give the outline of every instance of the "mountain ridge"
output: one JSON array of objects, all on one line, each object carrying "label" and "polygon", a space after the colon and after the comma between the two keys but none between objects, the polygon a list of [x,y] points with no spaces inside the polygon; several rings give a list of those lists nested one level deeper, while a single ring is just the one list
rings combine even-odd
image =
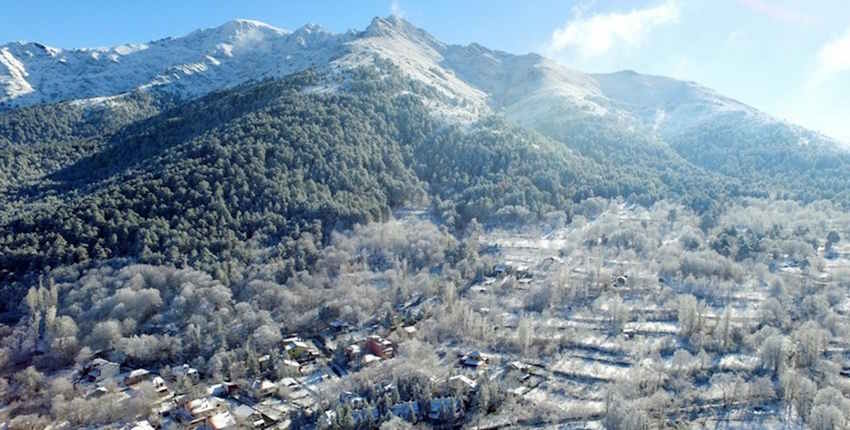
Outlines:
[{"label": "mountain ridge", "polygon": [[94,106],[136,90],[165,91],[186,100],[252,80],[282,76],[316,66],[344,70],[373,62],[375,57],[391,61],[415,79],[434,87],[454,102],[433,101],[433,111],[446,118],[468,122],[497,111],[520,124],[534,127],[534,118],[548,115],[554,106],[570,106],[574,114],[597,116],[611,115],[631,127],[645,127],[666,137],[678,135],[695,123],[706,123],[719,113],[738,111],[759,122],[784,123],[797,130],[801,141],[823,140],[840,147],[838,140],[779,119],[697,83],[627,71],[589,74],[577,71],[535,53],[518,55],[487,48],[479,44],[458,45],[443,43],[424,30],[397,16],[375,17],[365,29],[333,33],[311,23],[290,32],[255,19],[234,19],[216,27],[195,30],[183,36],[102,48],[59,49],[35,42],[0,44],[0,110],[67,100]]}]

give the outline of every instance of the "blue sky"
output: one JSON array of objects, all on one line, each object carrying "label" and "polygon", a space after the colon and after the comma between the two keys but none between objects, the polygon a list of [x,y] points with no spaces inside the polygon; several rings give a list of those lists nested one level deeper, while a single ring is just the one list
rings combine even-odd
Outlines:
[{"label": "blue sky", "polygon": [[143,2],[91,0],[59,1],[23,0],[5,2],[0,20],[0,41],[27,40],[64,48],[106,46],[182,35],[201,27],[213,27],[236,17],[257,19],[282,28],[293,29],[310,22],[336,32],[364,28],[373,16],[396,13],[448,43],[474,43],[515,53],[538,52],[582,71],[601,72],[629,69],[695,81],[777,116],[850,142],[850,3],[844,0],[581,0],[577,1],[449,0],[281,1],[148,0]]}]

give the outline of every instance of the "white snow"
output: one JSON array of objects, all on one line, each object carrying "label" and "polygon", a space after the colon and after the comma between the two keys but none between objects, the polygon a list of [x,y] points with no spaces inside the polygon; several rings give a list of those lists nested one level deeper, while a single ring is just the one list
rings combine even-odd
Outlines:
[{"label": "white snow", "polygon": [[[59,49],[35,43],[16,42],[0,46],[0,102],[12,107],[69,100],[114,96],[138,89],[157,89],[172,92],[184,98],[192,98],[258,78],[279,77],[313,67],[337,74],[358,66],[375,64],[376,59],[388,60],[409,77],[431,87],[437,95],[417,94],[435,116],[458,122],[469,122],[489,113],[500,112],[517,123],[533,126],[547,121],[602,117],[620,124],[624,130],[653,130],[662,137],[682,132],[725,115],[740,115],[743,120],[769,125],[783,122],[694,83],[627,71],[608,74],[585,74],[535,54],[515,55],[472,44],[465,46],[445,44],[399,17],[375,18],[365,30],[332,34],[315,25],[307,25],[291,32],[256,20],[237,19],[214,28],[196,30],[185,36],[141,43],[128,43],[109,48]],[[794,125],[802,146],[825,138]],[[335,85],[324,85],[322,90],[339,90]]]},{"label": "white snow", "polygon": [[9,49],[4,47],[0,51],[0,64],[6,69],[4,73],[0,74],[0,84],[8,95],[0,98],[0,102],[4,101],[10,98],[17,97],[33,92],[34,89],[26,79],[28,75],[27,71],[23,63],[12,54]]},{"label": "white snow", "polygon": [[[309,26],[292,33],[254,20],[234,20],[216,28],[195,31],[185,36],[138,44],[125,44],[109,48],[91,48],[62,50],[32,43],[11,43],[0,47],[0,102],[7,102],[14,107],[48,102],[113,96],[139,89],[159,88],[186,97],[195,97],[263,76],[283,76],[316,65],[327,64],[350,36],[330,34],[315,26]],[[56,67],[58,60],[65,67]]]},{"label": "white snow", "polygon": [[348,43],[349,53],[333,63],[344,68],[371,64],[375,56],[391,61],[408,76],[424,83],[439,91],[445,99],[466,101],[467,106],[458,107],[459,103],[447,103],[438,99],[427,100],[426,104],[433,110],[447,117],[456,117],[460,119],[475,119],[481,114],[489,111],[486,101],[487,97],[486,93],[472,86],[441,66],[446,47],[426,33],[399,19],[392,18],[376,18],[361,36]]},{"label": "white snow", "polygon": [[112,50],[119,55],[124,56],[132,54],[150,48],[145,44],[127,44],[125,45],[120,45],[113,48]]}]

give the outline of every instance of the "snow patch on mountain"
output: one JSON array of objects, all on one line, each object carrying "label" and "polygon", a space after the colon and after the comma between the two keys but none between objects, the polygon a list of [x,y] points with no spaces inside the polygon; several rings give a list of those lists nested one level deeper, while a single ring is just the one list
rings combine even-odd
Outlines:
[{"label": "snow patch on mountain", "polygon": [[631,116],[635,121],[664,135],[675,135],[686,131],[691,128],[706,124],[722,115],[737,114],[756,122],[775,121],[768,116],[740,102],[723,96],[712,90],[699,85],[693,82],[681,81],[665,77],[639,74],[633,71],[622,71],[614,73],[589,75],[596,81],[601,92],[612,104],[617,109]]},{"label": "snow patch on mountain", "polygon": [[330,92],[342,89],[340,76],[355,67],[392,63],[407,76],[433,89],[416,95],[436,116],[457,122],[469,122],[491,113],[501,113],[519,124],[528,126],[579,119],[599,119],[624,130],[645,131],[663,139],[671,139],[719,120],[750,127],[789,126],[803,145],[826,139],[800,127],[793,126],[695,83],[627,71],[605,74],[584,74],[536,54],[515,55],[474,44],[463,46],[446,44],[400,18],[393,16],[374,19],[365,30],[334,34],[312,24],[290,32],[255,20],[237,19],[214,28],[196,30],[182,37],[104,48],[63,50],[36,43],[11,43],[0,46],[0,109],[69,100],[90,100],[82,104],[90,107],[118,106],[124,99],[118,96],[137,90],[164,91],[186,100],[252,80],[280,77],[313,67],[324,71],[329,78],[308,92]]},{"label": "snow patch on mountain", "polygon": [[235,20],[215,28],[198,30],[180,38],[169,38],[142,44],[129,44],[108,48],[95,48],[64,50],[33,43],[11,43],[0,48],[0,102],[12,107],[59,101],[117,95],[139,89],[157,88],[187,98],[196,97],[212,91],[233,86],[248,80],[289,74],[316,65],[327,64],[332,56],[339,55],[340,44],[349,36],[331,34],[315,26],[309,26],[290,32],[254,20]]},{"label": "snow patch on mountain", "polygon": [[345,68],[374,64],[376,57],[393,63],[407,76],[428,85],[440,92],[442,96],[452,102],[427,101],[439,115],[460,120],[473,120],[490,111],[487,101],[487,93],[474,87],[442,66],[446,46],[425,32],[396,17],[375,18],[366,30],[347,44],[348,54],[333,62],[339,66]]},{"label": "snow patch on mountain", "polygon": [[[0,51],[0,64],[6,70],[0,70],[0,84],[9,96],[7,97],[18,97],[33,92],[34,90],[27,80],[28,73],[23,63],[12,54],[9,49],[4,47]],[[0,98],[1,103],[4,99]]]}]

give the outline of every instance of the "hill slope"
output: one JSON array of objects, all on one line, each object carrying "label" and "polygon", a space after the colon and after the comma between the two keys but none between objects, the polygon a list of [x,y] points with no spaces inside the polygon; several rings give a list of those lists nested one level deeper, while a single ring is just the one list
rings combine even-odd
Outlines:
[{"label": "hill slope", "polygon": [[[429,203],[449,228],[460,230],[473,219],[492,223],[525,222],[557,210],[570,217],[572,204],[592,196],[620,197],[645,205],[664,198],[680,199],[701,212],[710,211],[727,197],[772,195],[807,200],[828,198],[850,206],[850,157],[827,138],[780,121],[695,84],[628,72],[600,75],[581,74],[534,54],[518,56],[481,47],[447,45],[399,18],[376,18],[365,31],[333,35],[310,25],[291,33],[258,22],[240,21],[131,49],[60,51],[34,45],[3,45],[5,75],[1,86],[7,104],[0,123],[0,282],[13,298],[22,291],[17,285],[49,267],[126,257],[150,263],[190,264],[226,279],[229,265],[259,260],[281,262],[292,272],[310,267],[315,246],[334,229],[385,218],[397,207]],[[104,62],[96,53],[117,55],[117,61]],[[191,68],[199,59],[218,65]]]},{"label": "hill slope", "polygon": [[[257,21],[235,20],[213,29],[198,30],[186,36],[106,49],[61,50],[33,43],[14,43],[0,46],[0,101],[6,108],[66,100],[85,99],[74,103],[84,108],[132,111],[136,108],[126,95],[139,91],[183,101],[251,80],[283,76],[312,67],[322,71],[327,80],[316,83],[316,91],[336,91],[347,71],[384,62],[392,63],[408,78],[423,84],[431,90],[418,94],[432,115],[452,121],[471,122],[497,112],[519,125],[536,129],[605,164],[624,164],[628,158],[661,156],[658,162],[684,174],[699,168],[759,187],[774,188],[769,192],[804,199],[847,197],[843,188],[850,188],[843,172],[850,166],[850,156],[832,139],[776,119],[695,83],[627,71],[608,74],[582,74],[535,54],[515,55],[475,45],[462,46],[446,44],[398,17],[375,18],[365,30],[333,35],[315,26],[305,26],[291,33]],[[794,181],[773,177],[788,174]],[[606,130],[586,135],[590,129]]]},{"label": "hill slope", "polygon": [[259,261],[278,261],[292,272],[309,268],[317,245],[334,230],[389,217],[391,210],[409,204],[421,205],[431,200],[448,226],[460,229],[474,217],[484,222],[519,221],[563,209],[588,196],[645,195],[650,198],[659,191],[638,180],[609,173],[598,164],[542,136],[511,125],[498,118],[489,118],[463,128],[434,119],[418,95],[430,91],[392,67],[384,69],[356,69],[346,80],[344,91],[325,93],[312,90],[328,77],[310,71],[214,93],[93,138],[90,154],[44,174],[39,180],[10,184],[0,220],[0,281],[13,298],[22,291],[14,284],[47,268],[124,257],[155,264],[193,265],[225,279],[230,265]]}]

